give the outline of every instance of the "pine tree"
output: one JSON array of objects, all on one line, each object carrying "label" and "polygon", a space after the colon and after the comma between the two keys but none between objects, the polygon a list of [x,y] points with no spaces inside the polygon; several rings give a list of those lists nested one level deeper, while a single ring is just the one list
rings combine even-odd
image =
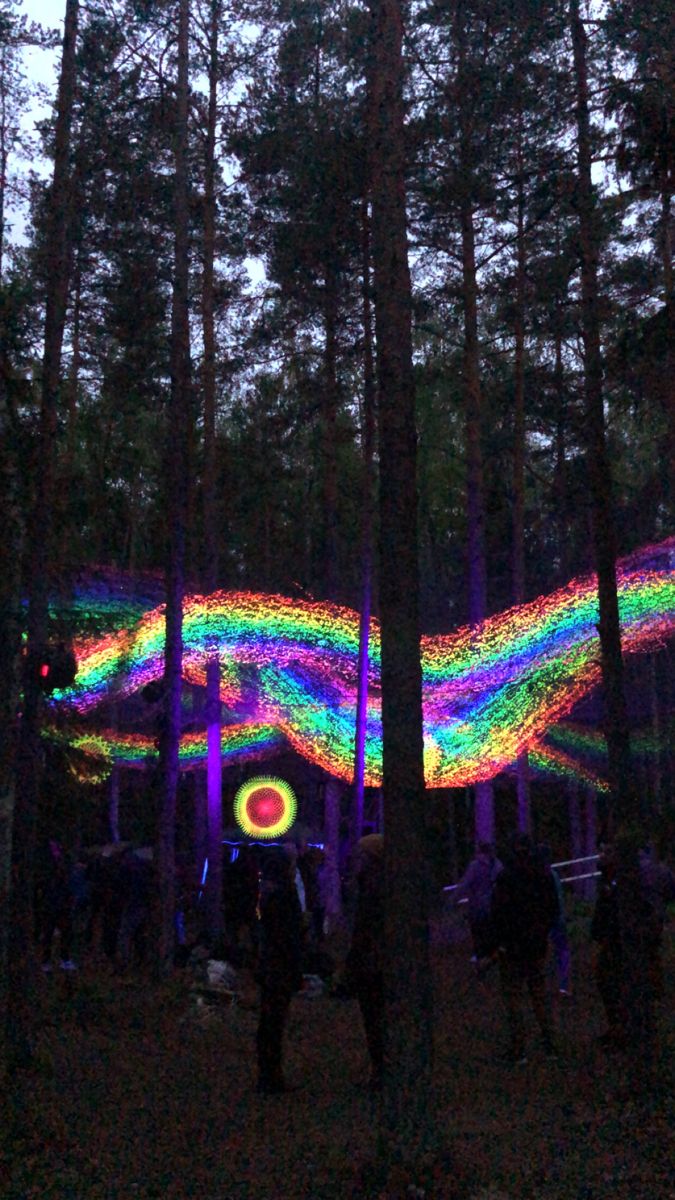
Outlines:
[{"label": "pine tree", "polygon": [[13,875],[9,964],[9,1019],[10,1053],[19,1065],[31,1058],[31,1027],[30,1000],[33,900],[33,865],[41,770],[40,728],[42,715],[39,682],[32,666],[46,645],[49,586],[48,565],[53,561],[55,532],[52,521],[56,464],[56,446],[62,347],[69,283],[69,236],[71,225],[70,137],[76,74],[76,45],[79,13],[78,0],[66,0],[63,46],[56,109],[53,179],[48,199],[46,245],[47,275],[39,431],[32,464],[34,495],[27,531],[27,651],[24,657],[23,700],[17,763],[17,788],[13,823],[12,866]]},{"label": "pine tree", "polygon": [[380,470],[380,593],[385,861],[385,996],[386,1036],[382,1148],[386,1161],[418,1164],[420,1155],[429,1149],[430,1117],[428,1100],[432,1065],[432,1008],[428,919],[428,872],[426,867],[422,705],[418,587],[415,392],[412,364],[411,291],[407,249],[401,5],[395,0],[372,0],[371,124],[370,129],[373,251],[379,400],[378,415]]}]

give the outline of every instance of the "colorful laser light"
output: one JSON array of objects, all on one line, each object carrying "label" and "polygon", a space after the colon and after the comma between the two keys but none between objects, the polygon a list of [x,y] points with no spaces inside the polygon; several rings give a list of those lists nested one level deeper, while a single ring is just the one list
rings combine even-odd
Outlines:
[{"label": "colorful laser light", "polygon": [[[426,778],[428,787],[461,786],[491,778],[509,767],[522,752],[540,748],[542,739],[600,680],[597,586],[595,576],[584,576],[556,591],[448,635],[421,638]],[[359,614],[334,605],[259,594],[219,592],[185,598],[183,674],[187,683],[204,687],[207,661],[216,653],[220,661],[220,700],[228,709],[228,724],[243,732],[236,749],[243,754],[249,730],[271,730],[311,762],[346,782],[352,778],[357,687]],[[78,671],[74,685],[54,694],[62,711],[89,712],[103,702],[132,695],[163,674],[164,607],[146,612],[132,627],[76,643]],[[675,537],[632,554],[618,564],[617,575],[623,649],[627,654],[658,646],[675,633]],[[365,770],[366,784],[381,783],[382,757],[379,626],[372,620],[370,632]],[[563,753],[549,751],[540,758],[558,771],[569,769]],[[195,761],[202,754],[202,740],[193,743]]]},{"label": "colorful laser light", "polygon": [[295,794],[288,783],[280,778],[268,776],[259,776],[249,780],[240,787],[236,794],[234,802],[234,815],[237,823],[244,833],[250,836],[268,839],[272,839],[282,835],[288,830],[295,820],[297,805]]}]

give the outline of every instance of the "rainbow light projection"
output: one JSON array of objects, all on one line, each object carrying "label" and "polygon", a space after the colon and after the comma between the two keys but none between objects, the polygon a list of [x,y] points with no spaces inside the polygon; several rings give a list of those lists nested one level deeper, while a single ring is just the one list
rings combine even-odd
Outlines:
[{"label": "rainbow light projection", "polygon": [[[45,735],[52,741],[69,746],[83,754],[93,756],[102,762],[106,775],[115,761],[127,768],[143,768],[159,759],[158,741],[147,734],[112,731],[94,732],[81,728],[48,728]],[[285,744],[283,734],[273,726],[245,723],[221,728],[221,755],[224,763],[265,757]],[[181,740],[179,757],[181,771],[204,766],[207,754],[207,731],[185,733]]]},{"label": "rainbow light projection", "polygon": [[270,839],[283,835],[295,821],[297,806],[295,794],[288,783],[278,777],[264,776],[257,776],[244,783],[237,791],[234,801],[234,817],[241,830],[249,836]]},{"label": "rainbow light projection", "polygon": [[[446,636],[422,637],[426,778],[428,787],[459,786],[490,778],[508,767],[525,749],[548,770],[567,772],[579,770],[562,748],[541,746],[545,733],[600,681],[597,596],[594,576],[585,576],[554,592]],[[284,739],[308,760],[346,781],[352,778],[357,682],[358,614],[343,607],[270,595],[219,592],[186,597],[184,612],[184,678],[191,684],[205,686],[207,660],[217,651],[221,661],[221,703],[227,708],[229,725],[223,727],[224,754],[257,754]],[[74,685],[53,697],[61,712],[88,713],[104,702],[126,698],[163,673],[164,609],[161,605],[143,615],[132,627],[75,643],[79,671]],[[625,558],[617,567],[623,647],[627,653],[657,646],[675,632],[675,537]],[[366,749],[366,784],[381,783],[381,739],[378,623],[371,621]],[[148,740],[99,735],[102,755],[133,765],[134,757],[147,757]],[[181,755],[184,764],[204,760],[205,734],[184,737]]]}]

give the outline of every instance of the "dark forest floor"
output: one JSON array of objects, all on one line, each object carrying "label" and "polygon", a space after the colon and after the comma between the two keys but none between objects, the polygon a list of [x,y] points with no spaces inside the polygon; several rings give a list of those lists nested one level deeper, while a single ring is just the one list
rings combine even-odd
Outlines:
[{"label": "dark forest floor", "polygon": [[[323,997],[294,999],[287,1038],[286,1075],[300,1090],[283,1097],[259,1097],[255,1091],[255,985],[246,975],[240,1004],[223,1009],[196,1008],[183,974],[159,988],[143,977],[113,979],[101,963],[90,963],[72,980],[59,972],[40,980],[38,1052],[35,1065],[16,1079],[3,1124],[0,1195],[5,1200],[327,1200],[388,1195],[363,1182],[362,1166],[374,1156],[379,1100],[366,1089],[367,1062],[356,1002]],[[593,986],[585,916],[575,922],[574,997],[555,1001],[561,1056],[557,1062],[546,1061],[530,1021],[528,1065],[513,1070],[497,1060],[506,1040],[496,971],[478,981],[469,962],[469,942],[436,936],[434,949],[437,1043],[433,1104],[443,1144],[455,1166],[427,1195],[443,1200],[675,1200],[675,931],[672,920],[666,935],[666,999],[659,1017],[662,1089],[648,1103],[632,1097],[623,1056],[602,1051],[593,1044],[604,1023]]]}]

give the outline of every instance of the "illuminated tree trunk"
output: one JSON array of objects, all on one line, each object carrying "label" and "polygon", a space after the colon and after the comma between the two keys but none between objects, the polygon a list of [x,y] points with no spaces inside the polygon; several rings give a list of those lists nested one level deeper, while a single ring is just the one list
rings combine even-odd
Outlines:
[{"label": "illuminated tree trunk", "polygon": [[161,795],[157,842],[157,870],[159,899],[157,957],[157,970],[161,978],[172,970],[175,942],[175,819],[181,728],[182,664],[182,622],[188,471],[190,360],[188,290],[189,275],[188,238],[189,221],[187,144],[188,122],[188,65],[189,0],[180,0],[178,18],[178,57],[174,167],[175,208],[174,265],[171,341],[171,384],[168,420],[167,471],[168,552],[166,587],[165,683],[164,712],[160,743]]},{"label": "illuminated tree trunk", "polygon": [[[466,90],[462,83],[466,71],[465,34],[461,13],[458,9],[456,28],[459,60],[458,73],[460,139],[460,216],[462,259],[462,290],[464,325],[463,366],[463,390],[465,415],[468,593],[468,618],[471,625],[478,625],[486,615],[487,594],[484,525],[485,521],[482,449],[482,404],[478,331],[474,214],[471,195],[472,177],[472,158],[471,115],[467,109]],[[475,814],[475,836],[477,842],[494,840],[494,801],[491,781],[480,781],[474,788]]]},{"label": "illuminated tree trunk", "polygon": [[578,218],[581,259],[582,321],[583,326],[585,422],[588,472],[592,502],[595,558],[598,577],[599,627],[604,691],[607,714],[606,729],[609,760],[609,772],[615,816],[619,824],[635,816],[630,788],[631,770],[628,724],[623,687],[623,670],[616,579],[616,556],[611,474],[607,451],[603,399],[603,371],[601,354],[598,276],[599,236],[596,204],[591,177],[591,150],[586,57],[586,34],[579,12],[579,0],[571,0],[571,17],[577,99]]},{"label": "illuminated tree trunk", "polygon": [[675,289],[673,283],[673,248],[672,241],[671,182],[667,168],[664,164],[661,194],[661,247],[666,325],[666,417],[667,421],[666,466],[665,480],[670,511],[671,522],[675,520],[675,321]]},{"label": "illuminated tree trunk", "polygon": [[322,500],[323,504],[321,562],[323,591],[326,598],[336,601],[338,592],[337,529],[337,477],[336,436],[339,387],[337,373],[337,330],[338,280],[333,258],[334,248],[329,244],[325,267],[324,290],[324,384],[321,407],[322,465]]},{"label": "illuminated tree trunk", "polygon": [[71,197],[69,162],[72,116],[76,76],[76,47],[78,20],[78,0],[66,0],[63,47],[57,99],[54,141],[54,174],[49,194],[47,215],[45,319],[40,418],[32,469],[34,500],[27,532],[28,544],[26,586],[28,598],[27,630],[28,636],[23,685],[23,700],[17,764],[17,782],[13,826],[11,916],[9,958],[9,1023],[10,1053],[18,1064],[27,1061],[31,1055],[32,1007],[30,1003],[33,929],[33,866],[42,763],[40,730],[41,704],[37,682],[30,669],[32,654],[39,654],[47,636],[49,573],[53,552],[53,522],[58,406],[62,349],[69,285],[69,244]]},{"label": "illuminated tree trunk", "polygon": [[638,801],[632,782],[629,730],[623,684],[623,668],[616,577],[616,553],[610,465],[606,447],[599,307],[598,264],[600,240],[597,211],[591,176],[592,159],[587,72],[587,37],[580,13],[580,0],[569,0],[576,92],[577,156],[577,207],[581,264],[582,324],[583,332],[586,457],[592,503],[594,546],[598,582],[599,630],[613,824],[617,834],[619,861],[617,894],[623,956],[623,977],[629,1039],[634,1050],[632,1066],[635,1072],[644,1063],[651,1064],[655,1034],[653,1004],[648,968],[647,932],[641,919],[641,892],[638,863],[638,847],[644,835]]},{"label": "illuminated tree trunk", "polygon": [[324,867],[327,881],[325,894],[326,904],[326,918],[328,926],[331,931],[340,923],[342,910],[338,856],[340,832],[340,806],[341,784],[333,778],[327,775],[324,785]]},{"label": "illuminated tree trunk", "polygon": [[364,811],[364,779],[368,689],[369,639],[371,610],[373,511],[373,462],[375,423],[375,382],[373,356],[370,290],[370,244],[367,196],[362,202],[362,253],[364,360],[363,424],[362,432],[363,446],[363,467],[361,548],[362,596],[360,614],[354,775],[353,790],[353,821],[352,840],[354,845],[362,835]]},{"label": "illuminated tree trunk", "polygon": [[116,843],[120,842],[119,821],[120,775],[120,769],[117,763],[114,763],[112,767],[109,782],[109,834],[111,842]]},{"label": "illuminated tree trunk", "polygon": [[[469,200],[463,200],[461,210],[464,320],[464,340],[463,361],[464,383],[466,462],[469,613],[469,623],[474,627],[484,619],[486,612],[486,569],[484,543],[483,471],[481,440],[481,395],[477,311],[477,292],[473,212]],[[493,790],[491,781],[480,781],[474,787],[476,842],[493,841],[495,831]]]},{"label": "illuminated tree trunk", "polygon": [[558,553],[558,582],[561,586],[569,580],[569,556],[567,530],[568,501],[567,492],[567,470],[565,436],[566,428],[567,402],[562,351],[562,305],[559,298],[556,303],[555,330],[554,338],[555,349],[554,383],[556,399],[556,425],[554,483]]},{"label": "illuminated tree trunk", "polygon": [[[569,858],[573,860],[582,858],[584,854],[579,797],[579,784],[574,780],[568,780],[565,789],[567,804],[569,827]],[[573,892],[577,895],[581,895],[583,882],[578,880],[573,886]],[[582,873],[581,866],[577,864],[570,870],[569,874],[577,874]]]},{"label": "illuminated tree trunk", "polygon": [[412,365],[411,296],[406,225],[404,114],[402,92],[402,15],[399,0],[370,0],[373,28],[370,84],[372,219],[377,354],[380,473],[380,588],[384,813],[385,829],[385,1057],[383,1111],[380,1146],[385,1163],[415,1163],[430,1143],[432,1119],[429,1102],[432,1065],[432,995],[429,953],[429,871],[427,866],[418,581],[415,391]]},{"label": "illuminated tree trunk", "polygon": [[[584,824],[585,838],[585,846],[584,855],[589,857],[597,854],[597,815],[596,794],[594,788],[588,787],[585,792],[585,820]],[[587,900],[593,900],[596,892],[596,883],[592,877],[584,881],[585,886],[585,895]],[[593,869],[593,863],[589,861],[586,865],[589,871]]]},{"label": "illuminated tree trunk", "polygon": [[[514,416],[512,537],[513,545],[512,579],[514,604],[521,604],[525,598],[525,564],[524,541],[525,499],[525,292],[526,256],[524,222],[525,203],[523,179],[522,130],[522,112],[519,108],[517,160],[518,171],[516,301],[515,311]],[[531,824],[528,755],[525,751],[517,759],[517,829],[522,832],[530,832]]]},{"label": "illuminated tree trunk", "polygon": [[[211,0],[209,34],[208,105],[204,169],[205,177],[204,202],[204,250],[202,291],[204,430],[203,515],[205,543],[205,591],[210,594],[218,586],[218,554],[216,500],[216,353],[214,311],[214,280],[216,205],[215,193],[217,102],[219,67],[218,34],[222,6],[219,0]],[[207,725],[207,853],[209,865],[205,888],[206,928],[213,945],[221,938],[223,930],[222,887],[223,868],[222,847],[222,780],[220,670],[219,656],[215,653],[207,665],[206,713]]]}]

